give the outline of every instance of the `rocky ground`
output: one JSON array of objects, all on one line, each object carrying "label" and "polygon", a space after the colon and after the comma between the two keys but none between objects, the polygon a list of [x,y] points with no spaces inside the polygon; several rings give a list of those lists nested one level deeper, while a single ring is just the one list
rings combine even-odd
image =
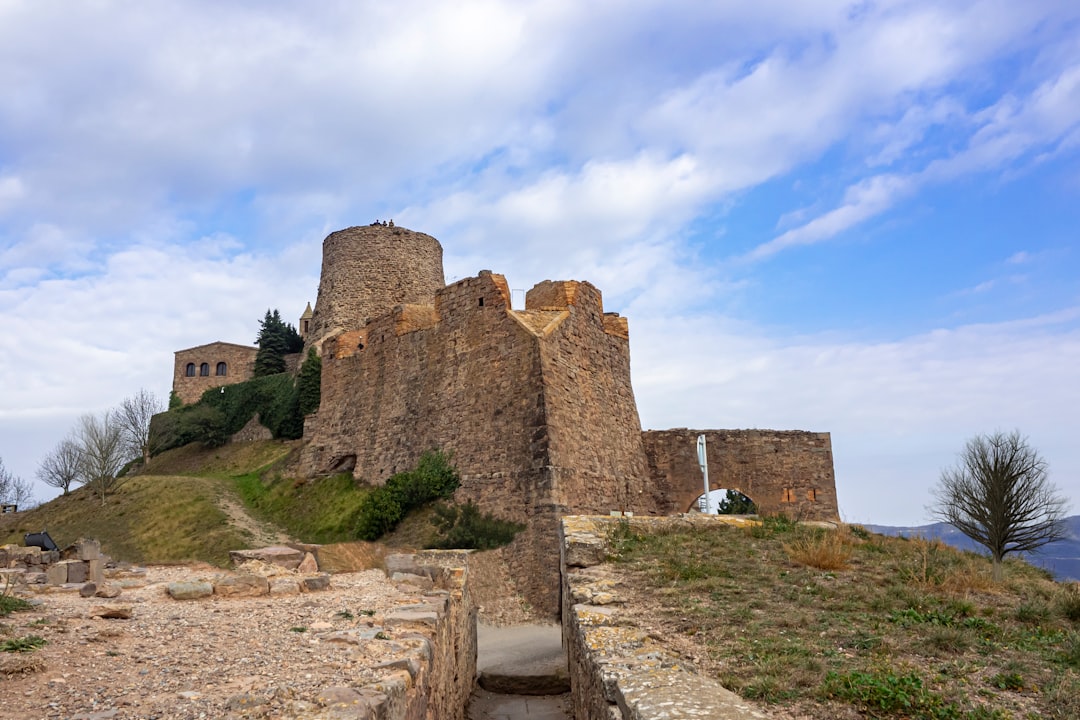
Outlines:
[{"label": "rocky ground", "polygon": [[[150,567],[111,580],[123,586],[118,598],[82,598],[76,586],[31,596],[38,605],[32,611],[15,613],[0,621],[0,640],[37,635],[48,643],[28,653],[0,653],[0,719],[69,718],[73,720],[104,720],[108,718],[274,718],[319,717],[329,687],[359,685],[379,679],[380,663],[401,659],[424,641],[380,624],[382,613],[400,605],[423,602],[421,592],[388,580],[381,570],[334,574],[328,590],[297,594],[234,599],[214,596],[192,601],[175,601],[165,592],[169,582],[185,580],[212,580],[223,572],[210,566]],[[131,617],[110,619],[101,617],[103,607],[119,611]]]}]

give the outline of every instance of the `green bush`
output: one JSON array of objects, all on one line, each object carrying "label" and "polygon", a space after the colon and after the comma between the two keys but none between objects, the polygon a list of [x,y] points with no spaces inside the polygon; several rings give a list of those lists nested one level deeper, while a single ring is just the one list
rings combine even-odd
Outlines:
[{"label": "green bush", "polygon": [[377,488],[368,495],[357,513],[356,526],[356,536],[361,539],[373,541],[395,528],[407,513],[433,501],[450,497],[460,484],[460,478],[448,455],[439,451],[427,451],[422,455],[416,468],[407,472],[395,474],[381,487]]},{"label": "green bush", "polygon": [[484,550],[497,548],[509,544],[525,526],[519,523],[498,518],[490,513],[481,513],[478,507],[470,501],[462,505],[436,505],[434,522],[440,536],[427,547],[445,549],[473,549]]},{"label": "green bush", "polygon": [[308,354],[298,374],[296,382],[297,405],[301,416],[305,416],[312,413],[318,409],[321,401],[321,371],[322,365],[321,360],[313,347],[309,349]]}]

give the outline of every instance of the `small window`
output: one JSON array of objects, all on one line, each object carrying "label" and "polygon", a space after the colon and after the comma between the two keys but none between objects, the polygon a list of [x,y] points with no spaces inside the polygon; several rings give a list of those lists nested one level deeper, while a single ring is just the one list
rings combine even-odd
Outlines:
[{"label": "small window", "polygon": [[194,363],[187,363],[185,370],[185,377],[194,377],[196,374],[196,367]]},{"label": "small window", "polygon": [[227,376],[227,364],[224,362],[218,362],[216,368],[216,376]]},{"label": "small window", "polygon": [[210,369],[209,364],[204,362],[200,366],[199,374],[204,377],[210,375]]},{"label": "small window", "polygon": [[479,307],[484,307],[484,299],[485,298],[481,297],[479,299]]}]

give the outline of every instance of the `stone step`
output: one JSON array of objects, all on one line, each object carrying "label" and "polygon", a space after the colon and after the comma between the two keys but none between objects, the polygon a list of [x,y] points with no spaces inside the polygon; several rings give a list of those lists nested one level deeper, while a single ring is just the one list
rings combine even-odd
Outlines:
[{"label": "stone step", "polygon": [[561,694],[569,691],[569,682],[566,653],[562,646],[561,629],[558,625],[522,625],[506,627],[494,627],[480,623],[478,627],[478,656],[477,660],[478,684],[484,690],[495,694],[540,696]]}]

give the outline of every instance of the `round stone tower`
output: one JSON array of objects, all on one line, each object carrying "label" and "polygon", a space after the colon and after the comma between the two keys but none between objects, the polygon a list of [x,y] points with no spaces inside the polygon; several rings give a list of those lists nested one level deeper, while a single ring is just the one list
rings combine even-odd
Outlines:
[{"label": "round stone tower", "polygon": [[321,275],[316,304],[306,337],[307,345],[321,346],[324,339],[343,331],[360,329],[373,319],[388,312],[398,304],[425,304],[433,302],[436,291],[445,286],[442,261],[442,247],[434,237],[404,228],[377,224],[349,228],[333,232],[324,239]]}]

